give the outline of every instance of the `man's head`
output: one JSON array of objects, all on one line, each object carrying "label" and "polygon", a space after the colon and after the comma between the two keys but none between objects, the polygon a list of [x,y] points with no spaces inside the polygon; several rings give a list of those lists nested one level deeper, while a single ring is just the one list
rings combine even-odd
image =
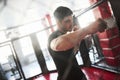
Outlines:
[{"label": "man's head", "polygon": [[73,13],[70,9],[66,7],[61,6],[57,8],[54,12],[54,17],[59,20],[65,19],[64,18],[64,17],[72,15]]},{"label": "man's head", "polygon": [[71,31],[73,26],[73,13],[71,9],[70,11],[70,9],[66,7],[61,6],[57,8],[54,12],[54,16],[57,22],[58,26],[59,29],[64,32]]}]

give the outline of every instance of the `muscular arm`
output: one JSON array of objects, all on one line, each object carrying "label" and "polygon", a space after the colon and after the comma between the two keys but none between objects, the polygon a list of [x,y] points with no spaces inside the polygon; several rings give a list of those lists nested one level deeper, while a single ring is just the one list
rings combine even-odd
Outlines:
[{"label": "muscular arm", "polygon": [[97,20],[91,24],[86,27],[82,29],[77,30],[68,34],[63,34],[65,35],[60,36],[57,38],[52,40],[52,42],[50,44],[51,49],[53,49],[55,51],[64,51],[74,47],[76,45],[87,35],[96,33],[98,31],[103,32],[107,25],[106,24],[103,20],[99,19]]}]

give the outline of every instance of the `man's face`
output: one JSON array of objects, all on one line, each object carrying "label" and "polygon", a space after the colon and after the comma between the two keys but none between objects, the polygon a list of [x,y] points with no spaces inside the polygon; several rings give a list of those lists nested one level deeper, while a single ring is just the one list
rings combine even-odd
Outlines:
[{"label": "man's face", "polygon": [[61,29],[62,30],[65,32],[70,31],[73,29],[73,16],[71,15],[66,17],[61,21],[61,27],[60,25]]}]

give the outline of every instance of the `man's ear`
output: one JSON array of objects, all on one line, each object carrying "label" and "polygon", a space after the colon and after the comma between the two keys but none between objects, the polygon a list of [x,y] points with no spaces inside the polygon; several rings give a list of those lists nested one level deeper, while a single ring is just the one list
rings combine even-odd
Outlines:
[{"label": "man's ear", "polygon": [[61,26],[61,21],[60,20],[56,20],[57,25],[60,26]]}]

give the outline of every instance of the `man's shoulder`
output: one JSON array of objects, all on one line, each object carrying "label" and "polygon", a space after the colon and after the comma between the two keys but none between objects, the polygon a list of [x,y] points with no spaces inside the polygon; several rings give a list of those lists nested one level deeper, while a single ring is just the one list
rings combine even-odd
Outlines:
[{"label": "man's shoulder", "polygon": [[58,30],[53,32],[49,35],[51,36],[55,36],[59,35],[59,31]]},{"label": "man's shoulder", "polygon": [[51,40],[57,37],[58,33],[58,31],[56,31],[52,32],[49,36],[49,40]]}]

